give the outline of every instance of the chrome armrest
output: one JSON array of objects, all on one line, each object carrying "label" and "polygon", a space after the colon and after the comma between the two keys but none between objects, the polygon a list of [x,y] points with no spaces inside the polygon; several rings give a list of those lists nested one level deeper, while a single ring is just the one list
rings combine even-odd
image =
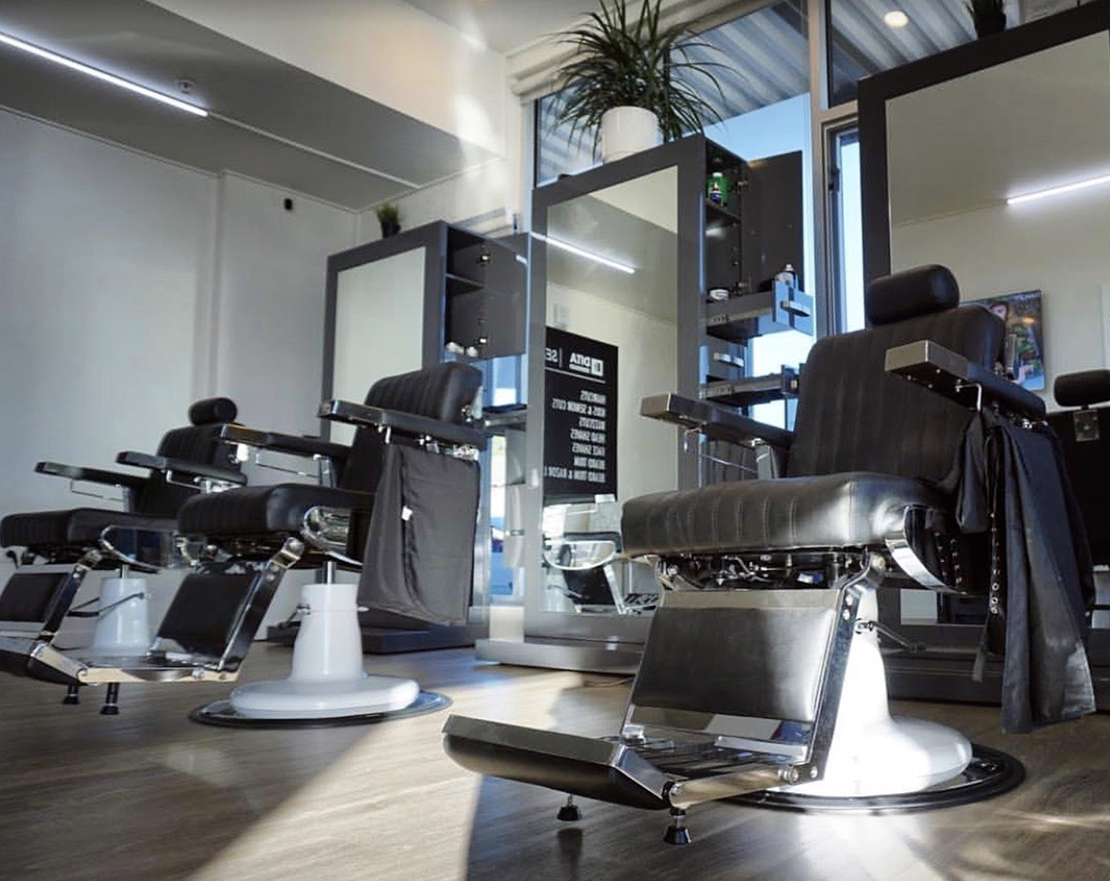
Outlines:
[{"label": "chrome armrest", "polygon": [[230,443],[240,444],[245,446],[309,458],[323,457],[342,463],[350,451],[348,446],[313,437],[298,436],[269,431],[260,430],[237,425],[226,425],[221,433],[221,438]]},{"label": "chrome armrest", "polygon": [[798,373],[794,369],[784,366],[781,372],[743,378],[733,381],[722,381],[707,383],[704,394],[705,402],[726,405],[732,407],[748,407],[797,397],[799,385]]},{"label": "chrome armrest", "polygon": [[710,440],[719,440],[750,446],[765,444],[781,449],[788,449],[793,438],[793,432],[758,421],[705,401],[698,401],[669,393],[643,398],[641,404],[640,415],[676,424],[697,431]]},{"label": "chrome armrest", "polygon": [[1046,413],[1044,401],[1030,392],[931,340],[920,340],[886,350],[885,370],[922,385],[970,409],[979,410],[985,405],[995,405],[1018,417],[1033,420],[1043,419]]},{"label": "chrome armrest", "polygon": [[487,446],[487,435],[483,431],[467,426],[402,412],[344,401],[332,400],[321,404],[318,414],[320,418],[344,422],[358,426],[373,426],[383,430],[398,431],[404,434],[441,443],[471,447],[481,450]]},{"label": "chrome armrest", "polygon": [[116,486],[126,490],[137,489],[145,484],[145,478],[138,475],[110,471],[94,468],[81,467],[46,461],[39,461],[35,467],[35,472],[64,478],[74,481],[89,482],[112,486]]},{"label": "chrome armrest", "polygon": [[116,463],[158,471],[164,474],[169,482],[195,487],[226,488],[232,486],[241,486],[247,484],[247,477],[237,470],[170,457],[153,455],[131,451],[125,451],[117,454]]}]

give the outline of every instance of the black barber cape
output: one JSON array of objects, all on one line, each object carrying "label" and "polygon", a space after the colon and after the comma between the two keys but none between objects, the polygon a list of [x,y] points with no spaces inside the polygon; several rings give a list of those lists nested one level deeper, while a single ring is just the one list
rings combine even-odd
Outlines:
[{"label": "black barber cape", "polygon": [[366,542],[358,593],[359,605],[433,624],[454,625],[465,624],[472,591],[474,548],[479,490],[478,463],[395,443],[386,446]]},{"label": "black barber cape", "polygon": [[988,615],[980,661],[984,650],[1003,653],[1002,730],[1019,734],[1044,725],[1076,718],[1096,710],[1085,645],[1094,593],[1092,565],[1083,524],[1066,475],[1057,437],[1048,426],[1019,427],[989,411],[982,411],[968,426],[955,479],[958,522],[965,532],[988,532],[993,499],[998,513],[995,559],[1003,565],[996,598]]}]

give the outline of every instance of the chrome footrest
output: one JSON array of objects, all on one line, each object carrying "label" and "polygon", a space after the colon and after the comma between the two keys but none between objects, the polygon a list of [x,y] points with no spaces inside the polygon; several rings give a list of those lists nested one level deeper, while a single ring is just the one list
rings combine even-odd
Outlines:
[{"label": "chrome footrest", "polygon": [[620,742],[617,738],[592,738],[452,715],[443,729],[445,751],[460,765],[474,772],[544,787],[565,793],[643,809],[683,809],[695,804],[730,797],[792,782],[791,771],[798,760],[720,746],[712,742],[646,741],[642,744]]}]

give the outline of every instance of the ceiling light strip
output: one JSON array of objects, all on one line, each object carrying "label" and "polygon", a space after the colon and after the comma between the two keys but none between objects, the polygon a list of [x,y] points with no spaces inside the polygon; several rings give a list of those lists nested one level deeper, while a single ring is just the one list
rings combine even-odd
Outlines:
[{"label": "ceiling light strip", "polygon": [[1074,183],[1016,196],[1008,197],[1006,201],[1008,205],[1015,205],[1052,196],[1080,190],[1104,184],[1110,183],[1110,175],[1103,175],[1098,177],[1092,178]]},{"label": "ceiling light strip", "polygon": [[284,137],[233,118],[212,111],[209,115],[214,119],[318,157],[350,168],[365,173],[391,181],[412,189],[419,189],[422,185],[377,169],[362,165],[311,146]]},{"label": "ceiling light strip", "polygon": [[8,35],[0,32],[0,43],[4,44],[99,80],[186,112],[202,117],[208,116],[208,112],[204,109],[157,92],[145,87],[64,57]]},{"label": "ceiling light strip", "polygon": [[635,268],[588,251],[566,242],[540,234],[532,233],[535,238],[546,242],[552,246],[627,274],[635,274]]}]

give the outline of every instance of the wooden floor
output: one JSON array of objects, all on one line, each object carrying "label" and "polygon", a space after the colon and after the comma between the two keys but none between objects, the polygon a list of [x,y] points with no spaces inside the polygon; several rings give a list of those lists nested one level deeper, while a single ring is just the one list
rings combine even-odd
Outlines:
[{"label": "wooden floor", "polygon": [[[433,881],[437,879],[647,879],[704,879],[934,881],[1005,881],[1110,879],[1110,716],[1098,716],[1023,737],[1000,735],[996,708],[918,703],[897,705],[900,712],[957,725],[975,741],[1008,751],[1026,763],[1028,781],[1016,791],[991,801],[945,810],[895,816],[797,815],[717,804],[691,810],[694,845],[679,849],[661,843],[666,815],[583,801],[583,820],[570,825],[554,820],[561,796],[541,789],[474,776],[451,763],[439,743],[445,712],[361,727],[275,731],[217,728],[188,721],[188,710],[226,695],[228,687],[176,684],[125,687],[118,718],[98,715],[99,691],[89,690],[81,707],[61,707],[59,687],[5,676],[0,685],[0,879],[151,881],[169,879]],[[454,712],[591,734],[615,734],[629,685],[619,678],[478,664],[466,650],[367,659],[374,671],[410,675],[452,698]],[[282,676],[289,671],[290,649],[260,644],[251,652],[242,681]]]}]

